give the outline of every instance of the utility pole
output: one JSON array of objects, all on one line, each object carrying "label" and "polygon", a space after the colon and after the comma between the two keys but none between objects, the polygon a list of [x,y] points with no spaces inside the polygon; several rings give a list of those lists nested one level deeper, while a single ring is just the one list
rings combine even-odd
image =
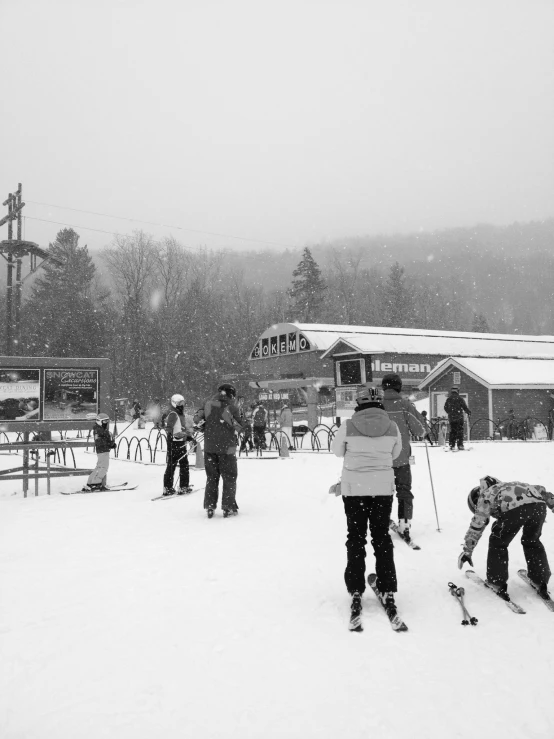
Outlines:
[{"label": "utility pole", "polygon": [[[34,242],[22,240],[22,211],[26,204],[22,200],[22,184],[19,182],[17,191],[9,194],[3,205],[8,207],[8,214],[0,219],[0,227],[8,223],[8,239],[0,242],[0,254],[7,262],[6,326],[6,341],[5,354],[10,356],[18,353],[20,340],[22,283],[48,258],[56,264],[63,265],[62,261],[51,256],[47,250],[41,248]],[[22,260],[27,254],[30,258],[30,272],[26,277],[22,277]],[[15,239],[13,233],[13,221],[17,221],[17,235]],[[14,293],[13,272],[15,268],[15,291]],[[41,257],[42,261],[37,266],[37,257]]]}]

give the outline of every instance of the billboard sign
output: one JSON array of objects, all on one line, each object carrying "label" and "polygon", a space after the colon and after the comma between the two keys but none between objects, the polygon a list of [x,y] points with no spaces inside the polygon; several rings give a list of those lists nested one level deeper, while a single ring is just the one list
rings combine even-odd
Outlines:
[{"label": "billboard sign", "polygon": [[0,421],[35,421],[40,420],[40,371],[36,369],[8,368],[0,368]]},{"label": "billboard sign", "polygon": [[98,400],[98,392],[99,375],[98,370],[50,369],[44,369],[44,391],[43,414],[44,420],[55,420],[78,419],[85,420],[91,414],[99,413]]}]

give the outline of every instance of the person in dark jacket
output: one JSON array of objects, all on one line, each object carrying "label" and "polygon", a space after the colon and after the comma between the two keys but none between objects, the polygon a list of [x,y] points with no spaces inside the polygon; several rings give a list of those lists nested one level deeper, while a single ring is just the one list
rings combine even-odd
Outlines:
[{"label": "person in dark jacket", "polygon": [[204,432],[205,467],[207,479],[205,491],[204,504],[208,517],[212,518],[218,502],[220,476],[223,480],[222,501],[223,517],[237,515],[238,507],[236,500],[236,482],[238,474],[236,454],[237,440],[237,433],[244,430],[239,411],[235,403],[236,391],[232,385],[225,383],[218,387],[217,394],[205,403],[203,408],[195,414],[194,421]]},{"label": "person in dark jacket", "polygon": [[192,425],[186,417],[184,412],[185,400],[181,394],[174,394],[171,398],[172,409],[167,416],[166,423],[167,447],[167,463],[163,481],[164,488],[163,496],[172,495],[176,492],[173,485],[176,466],[179,465],[179,487],[177,494],[181,495],[193,492],[190,483],[190,475],[187,450],[187,441],[192,440]]},{"label": "person in dark jacket", "polygon": [[551,573],[547,556],[540,538],[545,520],[547,507],[554,511],[554,495],[540,485],[532,485],[518,481],[512,482],[502,482],[490,475],[480,479],[480,485],[471,490],[468,497],[468,506],[473,514],[465,539],[462,553],[458,556],[458,567],[462,569],[464,562],[473,567],[472,555],[491,517],[496,519],[492,527],[489,542],[487,562],[487,582],[503,599],[510,599],[507,593],[508,571],[508,546],[518,533],[522,529],[521,543],[528,570],[528,575],[540,595],[545,599],[549,597],[547,588]]},{"label": "person in dark jacket", "polygon": [[450,449],[453,450],[457,444],[459,451],[464,449],[463,439],[464,413],[470,418],[471,413],[464,399],[459,395],[459,391],[457,387],[452,387],[449,396],[444,405],[444,409],[448,416],[450,428],[449,441]]},{"label": "person in dark jacket", "polygon": [[108,415],[104,413],[99,413],[96,417],[93,433],[95,448],[97,455],[97,463],[95,468],[90,475],[82,491],[107,490],[107,474],[109,466],[109,458],[110,450],[116,447],[116,443],[109,429],[110,420]]},{"label": "person in dark jacket", "polygon": [[422,421],[426,432],[423,438],[423,440],[428,442],[430,445],[434,445],[430,435],[431,431],[431,427],[429,421],[427,417],[427,411],[423,410],[421,413]]},{"label": "person in dark jacket", "polygon": [[410,433],[417,438],[425,435],[425,428],[423,419],[414,406],[409,400],[401,397],[402,381],[398,374],[390,373],[382,377],[382,385],[384,392],[383,404],[389,416],[396,424],[400,430],[402,441],[402,450],[393,463],[398,507],[399,531],[407,541],[410,541],[410,530],[413,511],[412,477],[410,465],[411,448],[410,441]]}]

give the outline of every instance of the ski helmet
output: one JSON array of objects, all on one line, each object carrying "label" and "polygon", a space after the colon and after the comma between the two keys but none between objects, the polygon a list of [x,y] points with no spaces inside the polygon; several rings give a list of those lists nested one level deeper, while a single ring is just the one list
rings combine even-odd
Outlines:
[{"label": "ski helmet", "polygon": [[171,405],[175,408],[180,405],[184,407],[185,401],[184,397],[180,394],[175,394],[171,396]]},{"label": "ski helmet", "polygon": [[475,486],[469,493],[467,501],[470,510],[474,515],[476,508],[477,502],[481,489],[479,486]]},{"label": "ski helmet", "polygon": [[109,424],[110,420],[108,415],[105,413],[99,413],[96,417],[96,424],[105,428],[107,428]]},{"label": "ski helmet", "polygon": [[218,387],[218,392],[222,397],[226,397],[232,399],[236,398],[236,390],[234,386],[228,383],[224,383]]}]

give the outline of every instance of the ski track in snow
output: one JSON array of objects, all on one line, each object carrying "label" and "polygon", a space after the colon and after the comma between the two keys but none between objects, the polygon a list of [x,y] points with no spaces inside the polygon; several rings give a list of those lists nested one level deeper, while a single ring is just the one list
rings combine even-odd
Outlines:
[{"label": "ski track in snow", "polygon": [[[161,490],[163,468],[111,461],[109,479],[140,484],[137,490],[70,496],[57,494],[83,483],[80,477],[53,481],[50,498],[43,480],[39,497],[22,498],[19,482],[0,482],[0,732],[1,739],[182,739],[312,739],[399,739],[407,735],[429,739],[543,739],[554,736],[551,678],[554,666],[554,619],[516,574],[525,564],[518,536],[510,548],[510,593],[528,612],[520,617],[466,579],[455,565],[470,518],[465,498],[483,474],[541,484],[554,491],[554,464],[551,443],[476,443],[471,454],[444,455],[439,447],[429,449],[442,533],[437,532],[424,446],[415,446],[413,536],[423,550],[415,552],[393,537],[399,583],[398,606],[410,632],[394,633],[369,587],[364,595],[363,634],[348,632],[349,598],[344,588],[345,518],[341,499],[326,493],[338,478],[342,461],[329,454],[293,454],[291,459],[268,462],[239,461],[238,497],[240,516],[224,521],[219,508],[211,522],[204,516],[203,492],[161,503],[149,500]],[[449,580],[465,588],[467,609],[480,620],[477,627],[461,627],[461,609],[447,589]],[[476,571],[484,576],[489,527],[473,556]],[[542,534],[550,559],[554,560],[552,513]],[[192,485],[204,485],[205,472],[191,468]],[[76,464],[89,465],[91,460],[78,451]],[[15,458],[3,456],[0,464],[9,468]],[[373,571],[373,556],[369,545],[368,572]]]}]

